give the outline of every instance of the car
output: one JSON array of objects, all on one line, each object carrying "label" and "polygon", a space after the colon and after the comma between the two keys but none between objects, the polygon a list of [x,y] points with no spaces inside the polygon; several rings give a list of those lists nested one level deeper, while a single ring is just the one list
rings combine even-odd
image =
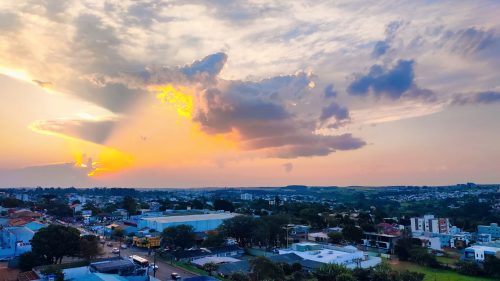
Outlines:
[{"label": "car", "polygon": [[171,274],[171,279],[174,280],[180,280],[181,278],[181,277],[178,273],[174,272]]},{"label": "car", "polygon": [[108,242],[110,243],[107,243],[108,248],[109,247],[113,247],[113,243],[112,242]]},{"label": "car", "polygon": [[113,248],[111,252],[114,254],[119,254],[120,252],[121,251],[117,248]]},{"label": "car", "polygon": [[151,270],[158,270],[159,267],[155,264],[152,264],[149,266]]},{"label": "car", "polygon": [[126,244],[122,244],[120,247],[123,249],[127,249],[127,245]]}]

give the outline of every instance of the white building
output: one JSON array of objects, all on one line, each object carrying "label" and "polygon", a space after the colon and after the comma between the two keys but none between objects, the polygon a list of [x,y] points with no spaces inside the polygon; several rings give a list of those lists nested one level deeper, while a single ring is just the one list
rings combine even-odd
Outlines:
[{"label": "white building", "polygon": [[331,245],[323,245],[315,243],[305,242],[301,243],[294,243],[290,249],[279,250],[279,255],[293,253],[305,259],[327,264],[336,264],[343,265],[349,268],[361,267],[364,268],[372,267],[378,265],[381,261],[381,259],[376,257],[370,257],[363,252],[352,246],[338,247]]},{"label": "white building", "polygon": [[423,217],[415,217],[410,219],[411,225],[411,229],[412,233],[420,234],[425,232],[438,234],[441,233],[448,233],[450,229],[450,224],[448,218],[435,218],[434,215],[426,215]]},{"label": "white building", "polygon": [[474,245],[465,249],[464,254],[465,259],[474,260],[478,262],[483,262],[488,255],[493,256],[500,258],[500,248],[491,246]]},{"label": "white building", "polygon": [[251,200],[253,199],[253,195],[249,193],[244,193],[240,195],[240,199],[243,200]]},{"label": "white building", "polygon": [[202,232],[216,229],[216,228],[222,224],[224,220],[232,218],[240,214],[235,213],[211,213],[213,214],[189,215],[172,216],[152,217],[145,217],[140,219],[138,223],[138,228],[141,229],[146,227],[160,232],[169,227],[181,225],[188,225],[193,226],[195,232]]}]

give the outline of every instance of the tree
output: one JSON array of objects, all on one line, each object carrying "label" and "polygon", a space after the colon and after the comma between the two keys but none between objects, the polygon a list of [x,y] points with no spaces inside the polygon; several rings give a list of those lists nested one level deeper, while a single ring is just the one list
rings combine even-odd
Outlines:
[{"label": "tree", "polygon": [[102,254],[102,249],[99,242],[99,237],[98,237],[94,235],[87,235],[80,238],[80,254],[79,256],[87,260],[89,260],[93,259]]},{"label": "tree", "polygon": [[342,242],[343,238],[343,236],[341,232],[329,232],[328,235],[330,243],[335,244],[340,244]]},{"label": "tree", "polygon": [[241,272],[235,272],[231,274],[229,278],[232,281],[250,281],[250,277],[246,274]]},{"label": "tree", "polygon": [[112,232],[111,236],[115,239],[120,240],[124,237],[125,237],[125,233],[123,229],[119,228],[114,228],[112,231]]},{"label": "tree", "polygon": [[359,243],[363,238],[363,230],[358,227],[354,225],[350,224],[348,225],[346,225],[342,230],[342,234],[345,240],[350,241],[348,242]]},{"label": "tree", "polygon": [[67,226],[57,225],[49,225],[49,226],[41,229],[34,235],[31,243],[32,247],[32,250],[35,254],[44,258],[51,263],[61,262],[64,256],[75,256],[79,254],[80,240],[80,232],[75,228]]},{"label": "tree", "polygon": [[338,281],[357,281],[355,277],[350,273],[343,273],[339,275],[338,275],[335,280]]},{"label": "tree", "polygon": [[397,242],[394,249],[397,256],[400,261],[408,261],[410,258],[410,251],[413,247],[411,238],[402,238],[397,241]]},{"label": "tree", "polygon": [[230,201],[222,199],[215,199],[214,202],[214,209],[217,210],[222,210],[232,212],[234,212],[235,209],[233,204]]},{"label": "tree", "polygon": [[163,244],[171,246],[178,248],[185,249],[193,246],[195,243],[196,236],[194,232],[194,228],[189,225],[179,225],[177,226],[169,227],[163,230],[162,234]]},{"label": "tree", "polygon": [[203,265],[203,270],[207,272],[208,272],[209,276],[212,276],[212,273],[218,269],[218,265],[213,262],[210,262]]},{"label": "tree", "polygon": [[51,266],[46,267],[41,273],[46,276],[53,275],[55,275],[55,281],[64,281],[64,274],[61,269],[51,265]]},{"label": "tree", "polygon": [[23,272],[32,270],[33,267],[40,265],[40,257],[39,257],[32,252],[28,252],[21,254],[19,257],[19,269]]},{"label": "tree", "polygon": [[6,198],[0,199],[0,206],[2,206],[6,208],[13,208],[22,207],[24,204],[24,202],[15,198],[7,197]]},{"label": "tree", "polygon": [[350,274],[350,270],[343,266],[335,264],[325,264],[318,269],[315,274],[318,280],[319,281],[336,281],[336,278],[341,275],[346,274]]},{"label": "tree", "polygon": [[282,267],[274,263],[270,260],[264,257],[257,257],[257,258],[250,260],[250,265],[252,280],[257,281],[265,280],[267,279],[275,281],[281,281],[285,280],[285,276]]},{"label": "tree", "polygon": [[209,231],[208,230],[206,239],[203,242],[203,246],[208,247],[214,247],[223,246],[225,242],[225,240],[223,236],[220,232],[216,231]]},{"label": "tree", "polygon": [[220,227],[220,229],[225,237],[230,237],[234,238],[237,242],[239,246],[244,247],[248,245],[251,241],[253,237],[253,233],[251,230],[255,229],[256,225],[257,225],[255,219],[249,216],[237,216],[230,219],[225,220]]},{"label": "tree", "polygon": [[74,214],[73,213],[72,209],[66,204],[57,202],[52,202],[46,206],[47,212],[49,214],[58,218],[70,217]]},{"label": "tree", "polygon": [[485,258],[484,267],[484,271],[485,271],[487,275],[494,277],[500,277],[500,259],[494,256],[488,255]]},{"label": "tree", "polygon": [[124,196],[122,204],[123,209],[124,209],[128,212],[128,216],[133,215],[137,213],[137,201],[132,197],[128,195],[126,196]]}]

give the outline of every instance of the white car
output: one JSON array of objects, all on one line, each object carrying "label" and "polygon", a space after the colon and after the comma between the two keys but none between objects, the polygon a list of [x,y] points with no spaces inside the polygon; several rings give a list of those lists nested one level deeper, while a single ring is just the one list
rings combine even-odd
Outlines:
[{"label": "white car", "polygon": [[159,267],[155,264],[152,264],[149,266],[151,270],[158,270]]},{"label": "white car", "polygon": [[117,248],[113,248],[111,252],[114,254],[119,254],[120,252],[121,251]]},{"label": "white car", "polygon": [[127,249],[127,245],[126,244],[122,244],[120,247],[123,249]]}]

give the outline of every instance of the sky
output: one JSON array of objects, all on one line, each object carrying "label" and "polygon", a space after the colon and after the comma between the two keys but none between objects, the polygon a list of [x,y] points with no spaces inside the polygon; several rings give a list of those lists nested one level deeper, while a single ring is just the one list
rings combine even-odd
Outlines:
[{"label": "sky", "polygon": [[467,182],[500,183],[500,2],[495,0],[391,1],[370,0],[312,1],[216,0],[212,1],[180,0],[161,1],[101,0],[8,0],[0,2],[0,187],[59,186],[93,187],[98,186],[149,187],[278,186],[293,184],[316,185],[443,185]]}]

